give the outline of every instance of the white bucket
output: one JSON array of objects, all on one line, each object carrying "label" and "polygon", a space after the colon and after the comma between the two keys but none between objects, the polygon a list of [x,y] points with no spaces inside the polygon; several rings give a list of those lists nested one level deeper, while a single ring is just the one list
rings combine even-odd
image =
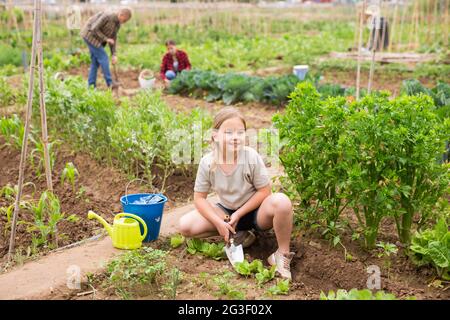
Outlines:
[{"label": "white bucket", "polygon": [[61,72],[58,72],[54,74],[54,80],[64,81],[66,77],[65,73]]},{"label": "white bucket", "polygon": [[139,75],[138,80],[141,87],[141,88],[146,89],[151,88],[153,87],[155,83],[155,79],[152,72],[149,70],[143,70]]},{"label": "white bucket", "polygon": [[297,65],[293,67],[293,74],[299,78],[299,80],[304,80],[305,77],[309,69],[308,65]]}]

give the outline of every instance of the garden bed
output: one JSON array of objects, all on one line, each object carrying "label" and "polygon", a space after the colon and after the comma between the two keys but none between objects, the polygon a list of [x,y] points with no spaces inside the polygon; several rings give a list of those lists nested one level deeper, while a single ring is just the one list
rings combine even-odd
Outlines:
[{"label": "garden bed", "polygon": [[[119,199],[125,192],[125,186],[131,180],[116,169],[102,165],[85,154],[71,151],[66,145],[57,150],[56,159],[53,171],[53,182],[54,192],[59,198],[64,216],[76,215],[75,222],[64,220],[58,225],[60,247],[88,238],[97,234],[104,228],[94,221],[89,221],[86,217],[88,211],[93,210],[101,215],[111,222],[114,214],[122,211]],[[20,159],[20,151],[10,146],[3,145],[4,140],[0,138],[0,157],[2,161],[0,167],[0,187],[7,185],[16,185],[18,177],[18,166]],[[166,209],[172,208],[189,200],[191,196],[194,178],[175,173],[169,179],[169,185],[165,193],[169,199]],[[32,182],[36,189],[36,193],[33,186],[27,185],[24,190],[23,200],[30,200],[38,197],[46,188],[45,175],[37,178],[34,170],[28,164],[24,182]],[[26,251],[31,244],[31,234],[26,231],[26,225],[20,223],[17,228],[16,245],[19,256],[25,258],[31,253]],[[79,177],[75,185],[75,190],[67,183],[63,185],[60,180],[61,174],[65,166],[69,162],[73,163],[79,172]],[[9,240],[9,233],[5,227],[7,220],[6,216],[2,213],[0,220],[0,261],[4,261],[8,250]],[[26,210],[20,210],[19,221],[31,222],[33,218],[32,214]],[[148,192],[145,186],[140,186],[139,182],[135,182],[130,185],[129,193],[144,191]],[[13,202],[0,197],[0,207],[10,206]],[[50,248],[40,248],[39,253],[49,252]]]},{"label": "garden bed", "polygon": [[[330,290],[359,288],[366,288],[366,283],[370,274],[366,272],[369,265],[378,265],[381,270],[381,290],[395,294],[399,299],[413,296],[418,299],[450,299],[450,292],[442,288],[433,287],[432,283],[434,279],[432,270],[427,268],[418,269],[399,252],[391,261],[389,276],[387,276],[383,258],[377,258],[375,252],[369,253],[363,250],[347,236],[343,239],[343,243],[354,258],[348,262],[344,257],[344,251],[340,248],[332,248],[329,242],[320,238],[316,233],[312,232],[308,234],[297,234],[290,248],[296,252],[292,265],[293,280],[291,284],[289,294],[285,296],[273,296],[267,295],[267,288],[275,284],[275,280],[271,281],[262,288],[257,287],[254,279],[243,277],[235,273],[227,260],[217,261],[204,257],[187,253],[184,245],[176,249],[170,249],[170,239],[164,238],[150,244],[151,248],[168,250],[167,262],[168,268],[177,268],[181,273],[181,281],[177,287],[176,299],[228,299],[233,297],[221,292],[215,281],[226,280],[231,288],[242,294],[245,299],[297,299],[302,300],[319,299],[321,291],[326,293]],[[80,290],[55,294],[44,298],[53,299],[118,299],[129,298],[152,299],[169,299],[167,295],[161,294],[161,289],[166,283],[159,283],[153,288],[148,285],[146,289],[154,292],[149,295],[140,296],[138,291],[118,292],[108,279],[108,272],[101,272],[89,278],[88,282],[83,283]],[[259,233],[256,243],[245,251],[248,260],[261,259],[267,267],[265,259],[275,248],[276,241],[272,232]],[[382,235],[389,239],[390,234]]]}]

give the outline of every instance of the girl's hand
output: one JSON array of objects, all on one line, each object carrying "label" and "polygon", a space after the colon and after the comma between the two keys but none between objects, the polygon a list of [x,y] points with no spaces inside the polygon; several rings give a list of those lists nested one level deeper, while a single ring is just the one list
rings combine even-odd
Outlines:
[{"label": "girl's hand", "polygon": [[216,227],[218,231],[218,232],[224,239],[226,243],[228,243],[230,238],[230,232],[234,234],[236,233],[234,228],[228,223],[223,221],[221,221]]},{"label": "girl's hand", "polygon": [[234,228],[232,229],[236,229],[236,227],[241,217],[240,216],[236,211],[235,213],[230,216],[230,221],[228,223]]}]

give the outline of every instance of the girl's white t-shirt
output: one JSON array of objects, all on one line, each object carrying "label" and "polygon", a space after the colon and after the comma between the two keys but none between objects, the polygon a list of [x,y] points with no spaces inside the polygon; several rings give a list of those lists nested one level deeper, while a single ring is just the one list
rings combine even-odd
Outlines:
[{"label": "girl's white t-shirt", "polygon": [[211,170],[211,164],[213,160],[213,152],[208,153],[201,159],[197,173],[194,189],[195,192],[209,192],[212,190],[216,192],[222,205],[226,208],[236,210],[246,203],[256,192],[260,188],[267,186],[270,182],[269,176],[263,160],[256,150],[250,147],[245,146],[239,150],[236,169],[228,174],[224,173],[220,166],[216,164],[215,170]]}]

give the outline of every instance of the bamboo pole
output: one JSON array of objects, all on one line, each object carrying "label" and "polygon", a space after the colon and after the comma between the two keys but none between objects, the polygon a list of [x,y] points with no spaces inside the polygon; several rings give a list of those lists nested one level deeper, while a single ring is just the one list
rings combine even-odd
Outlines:
[{"label": "bamboo pole", "polygon": [[[379,29],[381,26],[380,16],[375,16],[375,25],[373,29],[375,33],[374,39],[372,47],[372,57],[371,61],[369,77],[368,82],[368,94],[370,94],[371,93],[373,77],[374,73],[375,63],[375,57],[378,44],[379,33]],[[381,0],[379,0],[380,3]]]},{"label": "bamboo pole", "polygon": [[9,8],[9,10],[11,17],[13,25],[17,33],[18,39],[19,44],[22,41],[20,31],[18,24],[16,15],[14,11],[14,7],[13,0],[9,0],[8,4]]},{"label": "bamboo pole", "polygon": [[380,26],[382,29],[381,46],[380,51],[384,51],[384,44],[386,33],[387,22],[386,19],[387,15],[384,15],[383,22],[381,26],[381,16],[382,18],[384,11],[385,13],[384,7],[384,3],[381,3],[380,13],[381,11],[380,18]]},{"label": "bamboo pole", "polygon": [[414,42],[415,38],[415,34],[416,30],[415,31],[416,25],[417,7],[417,0],[414,0],[413,8],[413,12],[411,16],[410,26],[411,28],[409,35],[410,35],[409,39],[408,48],[410,49],[415,47]]},{"label": "bamboo pole", "polygon": [[362,4],[360,16],[359,27],[359,35],[358,48],[357,67],[356,88],[356,99],[359,100],[360,96],[360,84],[361,64],[361,53],[363,38],[364,17],[364,14],[366,6],[366,1],[368,0],[364,0]]},{"label": "bamboo pole", "polygon": [[430,44],[431,40],[431,36],[432,24],[433,23],[432,18],[432,12],[433,8],[432,7],[432,3],[428,3],[428,0],[426,3],[427,21],[427,26],[426,39],[426,43],[429,44]]},{"label": "bamboo pole", "polygon": [[417,10],[415,24],[415,34],[414,49],[417,49],[420,45],[420,26],[421,12],[420,7],[421,9],[420,2],[421,4],[420,0],[417,0]]},{"label": "bamboo pole", "polygon": [[437,30],[438,22],[438,0],[435,0],[434,4],[433,21],[433,39],[437,39],[436,38],[438,32]]},{"label": "bamboo pole", "polygon": [[[354,36],[353,47],[354,47],[358,48],[359,40],[359,25],[355,27],[355,32]],[[359,10],[355,10],[356,14],[356,21],[359,21],[361,16]],[[357,5],[355,5],[356,7],[357,9]]]},{"label": "bamboo pole", "polygon": [[38,29],[37,33],[38,37],[37,44],[38,71],[39,77],[39,85],[40,103],[41,123],[42,139],[44,150],[45,171],[46,175],[47,189],[52,192],[53,192],[52,176],[51,169],[50,159],[48,145],[48,138],[47,121],[45,99],[44,100],[45,94],[44,76],[43,55],[42,32],[42,27],[41,22],[42,12],[41,1],[39,0],[38,3]]},{"label": "bamboo pole", "polygon": [[30,130],[30,126],[32,111],[34,80],[34,75],[36,60],[37,39],[38,21],[38,3],[41,0],[34,0],[34,20],[33,35],[31,59],[30,64],[29,79],[28,96],[26,113],[26,117],[22,147],[19,169],[18,190],[15,201],[13,217],[11,227],[11,231],[8,255],[8,260],[10,263],[15,249],[15,243],[16,229],[19,211],[19,206],[22,193],[24,177],[25,168],[27,157],[28,139]]},{"label": "bamboo pole", "polygon": [[397,20],[398,14],[398,2],[395,3],[395,4],[393,16],[393,20],[392,24],[391,29],[389,40],[388,51],[391,52],[395,33],[396,29]]},{"label": "bamboo pole", "polygon": [[404,24],[406,13],[408,9],[408,5],[404,5],[403,7],[402,5],[402,12],[400,26],[399,38],[397,42],[396,49],[398,52],[400,47],[400,46],[403,40],[403,34]]},{"label": "bamboo pole", "polygon": [[28,22],[26,26],[26,29],[31,28],[32,28],[32,27],[34,23],[33,10],[32,10],[28,11],[28,13],[29,19],[27,20]]},{"label": "bamboo pole", "polygon": [[445,0],[444,7],[444,30],[443,34],[444,38],[443,44],[444,42],[444,47],[448,47],[448,32],[449,27],[448,14],[449,0]]}]

